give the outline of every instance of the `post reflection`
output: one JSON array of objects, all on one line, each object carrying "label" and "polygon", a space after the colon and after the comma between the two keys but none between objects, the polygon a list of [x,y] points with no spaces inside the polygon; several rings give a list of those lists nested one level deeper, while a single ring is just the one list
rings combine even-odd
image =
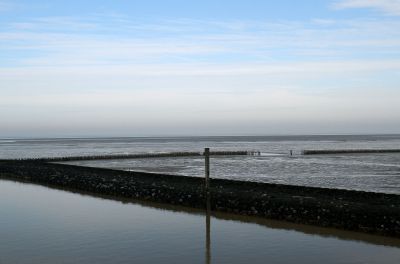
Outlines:
[{"label": "post reflection", "polygon": [[210,196],[211,195],[207,194],[206,203],[206,264],[210,264],[211,262],[211,220],[211,213]]}]

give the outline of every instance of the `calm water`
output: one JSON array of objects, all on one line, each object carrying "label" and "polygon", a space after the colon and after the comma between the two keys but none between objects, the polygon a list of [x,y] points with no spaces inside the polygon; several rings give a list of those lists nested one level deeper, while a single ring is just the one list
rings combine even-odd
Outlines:
[{"label": "calm water", "polygon": [[207,246],[206,213],[202,211],[191,211],[185,208],[165,207],[156,204],[148,205],[97,198],[39,186],[0,180],[0,264],[15,263],[152,263],[227,263],[391,263],[400,263],[400,240],[353,233],[263,220],[254,218],[239,218],[228,215],[211,215],[210,222],[209,242]]},{"label": "calm water", "polygon": [[[107,154],[117,154],[184,151],[200,151],[206,147],[210,147],[214,150],[257,150],[262,152],[262,156],[258,157],[247,156],[225,157],[213,158],[211,162],[211,177],[300,185],[342,188],[400,194],[400,154],[333,155],[307,156],[299,155],[303,149],[392,148],[400,148],[400,135],[376,135],[374,136],[276,136],[254,137],[187,137],[165,138],[117,138],[95,139],[58,139],[24,140],[6,139],[0,140],[0,158],[44,157]],[[203,176],[203,160],[199,158],[163,158],[157,159],[117,160],[73,162],[79,165],[165,173],[194,176]],[[289,150],[294,150],[295,156],[289,157]]]}]

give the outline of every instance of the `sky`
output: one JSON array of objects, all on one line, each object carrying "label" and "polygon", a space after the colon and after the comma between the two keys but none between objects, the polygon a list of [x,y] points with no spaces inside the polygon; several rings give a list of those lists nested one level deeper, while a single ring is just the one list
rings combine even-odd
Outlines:
[{"label": "sky", "polygon": [[0,137],[160,136],[202,135],[366,134],[381,133],[400,133],[400,0],[279,0],[204,0],[198,1],[176,0],[68,0],[0,0]]}]

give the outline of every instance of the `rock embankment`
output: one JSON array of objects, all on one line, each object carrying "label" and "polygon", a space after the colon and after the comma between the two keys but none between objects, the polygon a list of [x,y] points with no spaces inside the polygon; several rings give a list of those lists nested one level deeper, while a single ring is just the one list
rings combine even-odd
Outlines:
[{"label": "rock embankment", "polygon": [[[400,237],[400,196],[398,195],[319,188],[260,183],[217,179],[211,179],[210,197],[212,210],[217,211],[282,220],[299,223],[372,233],[396,237]],[[34,161],[1,161],[0,166],[0,177],[14,180],[94,193],[179,205],[197,208],[205,208],[204,178],[190,177],[134,172],[119,171],[115,170],[83,167]]]},{"label": "rock embankment", "polygon": [[[82,156],[76,156],[54,157],[28,158],[24,159],[12,160],[1,159],[0,161],[27,161],[50,162],[60,162],[71,161],[94,160],[103,160],[126,159],[133,159],[156,158],[179,157],[191,157],[204,156],[204,152],[162,152],[160,153],[147,153],[125,154],[96,155]],[[260,155],[260,151],[237,150],[239,151],[215,151],[209,152],[209,155],[214,156],[231,156],[256,155]]]},{"label": "rock embankment", "polygon": [[302,153],[304,155],[324,155],[343,154],[363,154],[384,153],[400,153],[400,149],[333,149],[329,150],[303,150]]}]

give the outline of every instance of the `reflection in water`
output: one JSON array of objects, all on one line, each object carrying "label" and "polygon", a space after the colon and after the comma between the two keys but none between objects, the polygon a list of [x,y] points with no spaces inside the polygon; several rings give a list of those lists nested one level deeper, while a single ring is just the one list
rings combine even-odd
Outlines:
[{"label": "reflection in water", "polygon": [[159,203],[155,202],[133,199],[135,198],[126,198],[83,191],[74,189],[51,186],[47,186],[42,184],[20,183],[12,180],[6,180],[0,179],[0,184],[11,183],[19,185],[39,188],[44,187],[48,190],[59,190],[78,195],[82,197],[95,197],[104,200],[108,200],[120,202],[123,204],[129,204],[138,205],[149,208],[170,211],[168,212],[183,213],[193,215],[205,215],[209,212],[210,217],[221,220],[233,221],[241,223],[245,223],[256,224],[267,228],[284,230],[300,232],[304,234],[317,235],[321,237],[341,239],[342,240],[363,242],[376,245],[396,247],[400,248],[400,239],[391,237],[372,235],[372,234],[356,232],[332,228],[331,228],[300,224],[270,219],[258,217],[241,215],[222,212],[213,212],[210,205],[211,198],[209,197],[206,204],[207,210],[204,210],[176,205]]},{"label": "reflection in water", "polygon": [[210,264],[211,262],[211,226],[210,228],[211,222],[211,212],[210,195],[211,194],[207,193],[206,204],[206,264]]},{"label": "reflection in water", "polygon": [[[294,263],[400,263],[400,240],[397,239],[316,227],[300,225],[257,218],[211,212],[208,202],[205,210],[196,210],[188,208],[154,203],[146,203],[128,199],[119,199],[119,202],[112,201],[112,197],[93,198],[83,193],[79,194],[49,189],[34,185],[17,183],[0,180],[0,263],[95,263],[211,263],[211,255],[213,263]],[[213,234],[211,242],[211,218],[213,218]],[[204,215],[207,220],[204,235]]]}]

